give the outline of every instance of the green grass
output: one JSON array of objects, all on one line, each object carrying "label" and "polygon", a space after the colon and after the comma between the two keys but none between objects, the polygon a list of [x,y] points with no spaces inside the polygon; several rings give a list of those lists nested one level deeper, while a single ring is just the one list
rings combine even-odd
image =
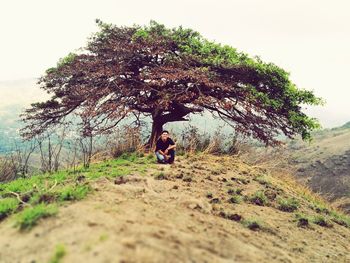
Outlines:
[{"label": "green grass", "polygon": [[243,189],[241,188],[234,189],[230,188],[231,189],[228,189],[227,193],[231,195],[241,195],[243,191]]},{"label": "green grass", "polygon": [[260,175],[256,177],[252,180],[254,180],[263,185],[265,185],[270,186],[271,184],[271,183],[267,177],[263,175]]},{"label": "green grass", "polygon": [[64,245],[62,244],[60,244],[56,246],[54,254],[50,260],[49,263],[57,263],[61,262],[61,261],[66,254],[66,250]]},{"label": "green grass", "polygon": [[340,225],[344,226],[348,228],[350,228],[350,217],[344,214],[342,214],[336,211],[331,211],[330,214],[330,219],[334,222]]},{"label": "green grass", "polygon": [[278,209],[282,211],[288,212],[292,212],[298,209],[299,207],[299,201],[294,198],[279,198],[278,201]]},{"label": "green grass", "polygon": [[100,239],[98,240],[102,242],[107,240],[108,239],[108,235],[106,234],[101,234],[99,238]]},{"label": "green grass", "polygon": [[318,213],[329,214],[330,214],[330,210],[327,206],[326,204],[318,203],[315,202],[311,204],[310,207],[311,208]]},{"label": "green grass", "polygon": [[19,202],[16,198],[3,198],[5,199],[0,199],[0,220],[1,220],[8,216],[8,215],[12,213],[18,208]]},{"label": "green grass", "polygon": [[259,230],[263,230],[265,227],[264,228],[264,224],[261,220],[257,219],[254,219],[254,218],[252,219],[246,219],[242,220],[242,225],[246,227],[251,230],[255,231]]},{"label": "green grass", "polygon": [[312,222],[318,225],[325,227],[332,227],[333,225],[330,221],[329,219],[324,216],[320,215],[317,215],[312,218]]},{"label": "green grass", "polygon": [[59,195],[58,199],[61,201],[74,201],[83,199],[88,193],[88,192],[92,190],[90,186],[88,185],[78,185],[74,186],[70,185],[66,187],[59,191],[58,195]]},{"label": "green grass", "polygon": [[165,180],[169,177],[163,172],[158,172],[160,173],[158,173],[153,177],[157,180]]},{"label": "green grass", "polygon": [[[38,218],[45,217],[45,210],[48,210],[49,215],[52,210],[50,204],[55,204],[59,206],[61,203],[74,201],[84,199],[92,190],[89,182],[102,177],[114,178],[127,175],[136,172],[143,174],[153,165],[156,166],[154,154],[145,155],[141,153],[124,153],[118,158],[91,164],[89,168],[79,167],[73,170],[64,170],[53,173],[38,174],[27,178],[20,178],[10,182],[4,183],[0,183],[0,197],[7,197],[0,199],[0,220],[5,218],[14,213],[20,213],[18,216],[18,225],[23,229],[29,229],[35,225]],[[12,197],[10,192],[16,192],[24,202],[33,208],[27,208],[21,212],[18,199]]]},{"label": "green grass", "polygon": [[33,228],[38,222],[40,219],[45,218],[56,215],[58,211],[56,206],[51,204],[49,205],[43,204],[39,204],[39,205],[32,207],[28,207],[18,214],[16,222],[16,225],[19,226],[20,230],[29,230]]},{"label": "green grass", "polygon": [[242,196],[235,194],[236,195],[232,195],[228,200],[229,203],[238,204],[242,202],[243,198]]},{"label": "green grass", "polygon": [[297,213],[296,215],[295,213],[295,221],[296,221],[298,226],[301,227],[309,227],[311,222],[310,221],[310,217],[306,215],[301,213]]},{"label": "green grass", "polygon": [[253,195],[249,197],[249,201],[254,204],[262,206],[267,206],[268,204],[268,199],[263,191],[258,191],[253,194]]}]

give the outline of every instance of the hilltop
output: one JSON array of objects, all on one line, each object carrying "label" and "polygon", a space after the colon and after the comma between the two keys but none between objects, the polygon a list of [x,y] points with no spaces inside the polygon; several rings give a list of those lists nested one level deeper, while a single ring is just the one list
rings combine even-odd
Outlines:
[{"label": "hilltop", "polygon": [[[288,175],[276,174],[261,166],[251,166],[236,157],[224,155],[220,156],[201,153],[200,154],[180,156],[174,166],[155,164],[152,156],[134,155],[124,155],[117,159],[93,164],[90,168],[37,176],[0,185],[0,210],[3,220],[0,224],[0,243],[3,248],[0,252],[0,262],[77,262],[82,259],[86,262],[349,262],[350,219],[332,207],[321,198],[295,182]],[[4,199],[14,204],[4,213]]]}]

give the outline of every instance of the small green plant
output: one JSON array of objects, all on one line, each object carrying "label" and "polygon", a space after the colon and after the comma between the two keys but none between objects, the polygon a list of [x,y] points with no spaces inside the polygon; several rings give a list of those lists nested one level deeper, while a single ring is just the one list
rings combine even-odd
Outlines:
[{"label": "small green plant", "polygon": [[228,200],[229,203],[237,204],[241,203],[243,199],[242,196],[235,194],[236,195],[232,195]]},{"label": "small green plant", "polygon": [[250,202],[260,206],[264,206],[268,205],[268,199],[264,193],[263,191],[259,191],[255,192],[250,198],[249,196],[249,200]]},{"label": "small green plant", "polygon": [[101,234],[99,238],[100,241],[102,242],[107,240],[108,239],[108,235],[106,234]]},{"label": "small green plant", "polygon": [[243,191],[243,189],[242,188],[232,189],[232,188],[227,191],[227,193],[231,195],[237,195],[235,194],[240,195],[241,195]]},{"label": "small green plant", "polygon": [[255,176],[254,180],[263,185],[267,185],[270,186],[271,184],[271,182],[265,177],[267,176],[261,175],[256,177]]},{"label": "small green plant", "polygon": [[243,178],[231,177],[231,180],[234,181],[238,182],[240,184],[246,184],[250,183],[250,180],[245,178]]},{"label": "small green plant", "polygon": [[331,227],[333,226],[331,222],[325,217],[321,215],[317,215],[312,218],[312,222],[318,225],[325,227]]},{"label": "small green plant", "polygon": [[50,260],[49,263],[57,263],[61,262],[61,261],[66,254],[66,250],[63,244],[60,244],[56,246],[54,254]]},{"label": "small green plant", "polygon": [[157,180],[164,180],[168,179],[168,176],[163,172],[161,172],[157,174],[156,173],[155,178]]},{"label": "small green plant", "polygon": [[244,219],[246,220],[242,220],[242,224],[249,229],[255,231],[264,229],[263,222],[257,219]]},{"label": "small green plant", "polygon": [[206,195],[207,198],[213,198],[213,194],[210,192],[209,191]]},{"label": "small green plant", "polygon": [[278,201],[278,209],[282,211],[288,212],[292,212],[298,209],[299,207],[299,201],[294,198],[290,198],[282,199],[284,198],[279,198]]},{"label": "small green plant", "polygon": [[153,154],[148,154],[146,157],[147,160],[151,160],[155,159]]},{"label": "small green plant", "polygon": [[58,196],[54,193],[46,192],[40,192],[33,194],[30,198],[29,202],[31,203],[29,204],[35,205],[41,203],[51,203],[55,201],[57,197]]},{"label": "small green plant", "polygon": [[336,223],[340,225],[344,226],[348,228],[350,228],[350,217],[346,215],[339,213],[335,211],[331,211],[330,214],[331,220]]},{"label": "small green plant", "polygon": [[88,185],[78,185],[76,186],[68,186],[62,189],[59,193],[59,200],[62,201],[71,201],[80,200],[84,198],[91,189]]},{"label": "small green plant", "polygon": [[326,205],[321,203],[314,203],[309,206],[318,213],[329,214],[330,214],[330,211]]},{"label": "small green plant", "polygon": [[295,216],[298,227],[309,227],[310,225],[310,220],[308,216],[304,214],[300,213],[296,213],[298,214],[295,214]]},{"label": "small green plant", "polygon": [[138,158],[138,154],[134,152],[124,152],[124,153],[120,155],[118,159],[121,159],[126,160],[132,162],[133,162]]},{"label": "small green plant", "polygon": [[18,208],[19,202],[17,199],[13,198],[3,198],[5,199],[0,199],[0,220],[4,219],[6,217],[13,212]]},{"label": "small green plant", "polygon": [[17,217],[16,225],[20,227],[20,230],[29,230],[34,227],[37,223],[39,219],[44,218],[45,218],[56,215],[58,211],[56,206],[52,205],[39,204],[39,205],[32,207],[27,208],[20,213]]}]

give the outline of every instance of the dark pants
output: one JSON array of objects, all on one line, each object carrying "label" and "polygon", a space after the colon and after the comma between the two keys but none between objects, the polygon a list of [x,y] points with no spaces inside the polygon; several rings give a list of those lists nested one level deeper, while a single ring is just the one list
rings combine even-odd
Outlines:
[{"label": "dark pants", "polygon": [[169,156],[170,154],[170,158],[167,160],[165,160],[165,157],[157,151],[156,154],[155,152],[158,162],[163,163],[173,163],[175,158],[175,151],[173,150],[169,150],[168,153]]}]

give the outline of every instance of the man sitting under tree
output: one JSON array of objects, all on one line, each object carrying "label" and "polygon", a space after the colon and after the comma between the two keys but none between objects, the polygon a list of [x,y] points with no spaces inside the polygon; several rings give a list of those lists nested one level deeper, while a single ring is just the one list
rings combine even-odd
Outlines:
[{"label": "man sitting under tree", "polygon": [[174,142],[169,136],[169,132],[164,130],[159,138],[156,143],[156,147],[155,152],[157,159],[158,163],[167,163],[171,164],[174,162],[175,156],[175,150],[176,146]]}]

